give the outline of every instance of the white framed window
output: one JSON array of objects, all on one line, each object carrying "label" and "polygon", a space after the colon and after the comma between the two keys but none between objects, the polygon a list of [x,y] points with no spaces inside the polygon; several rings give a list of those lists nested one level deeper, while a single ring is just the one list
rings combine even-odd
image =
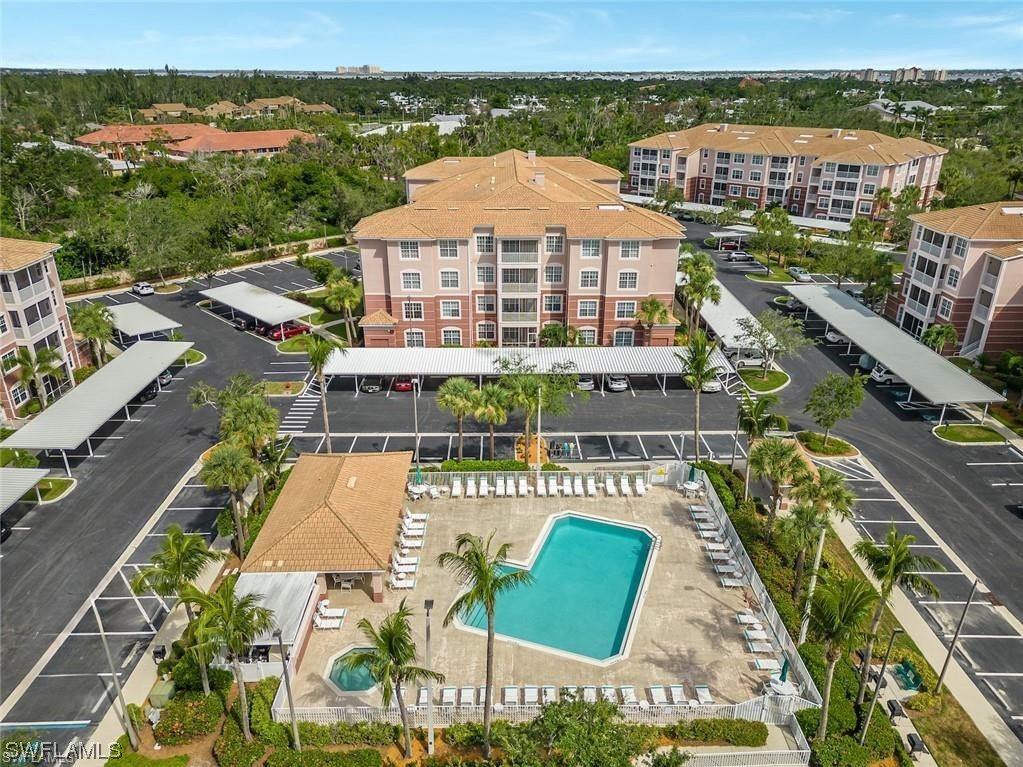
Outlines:
[{"label": "white framed window", "polygon": [[879,175],[879,165],[866,165],[866,176],[875,177]]},{"label": "white framed window", "polygon": [[706,189],[707,179],[701,177],[698,181],[698,188],[702,190],[702,189]]},{"label": "white framed window", "polygon": [[592,269],[580,270],[580,288],[595,288],[599,287],[599,274],[598,270]]},{"label": "white framed window", "polygon": [[640,148],[633,148],[633,152],[632,152],[634,157],[639,157],[643,154]]},{"label": "white framed window", "polygon": [[548,294],[543,296],[543,311],[546,313],[561,313],[563,310],[563,303],[564,297],[559,294]]},{"label": "white framed window", "polygon": [[701,164],[701,174],[706,174],[707,172],[707,165],[705,164]]},{"label": "white framed window", "polygon": [[670,159],[671,154],[671,150],[667,149],[663,149],[665,150],[661,150],[661,154],[660,155],[662,159]]},{"label": "white framed window", "polygon": [[968,248],[967,244],[967,240],[961,237],[956,237],[953,242],[953,255],[959,258],[965,258]]},{"label": "white framed window", "polygon": [[577,331],[577,343],[581,345],[596,345],[596,329],[592,328],[579,328]]},{"label": "white framed window", "polygon": [[5,333],[8,331],[8,327],[5,315],[0,311],[0,333]]},{"label": "white framed window", "polygon": [[454,300],[445,300],[440,302],[440,317],[447,319],[457,319],[461,317],[460,307],[461,305],[460,301]]},{"label": "white framed window", "polygon": [[403,302],[403,319],[406,321],[424,320],[424,304],[421,302]]},{"label": "white framed window", "polygon": [[615,318],[619,320],[626,319],[634,319],[635,317],[637,305],[635,301],[622,301],[616,302],[615,309]]},{"label": "white framed window", "polygon": [[734,153],[732,156],[732,162],[736,164],[742,164],[746,162],[746,158],[744,153]]},{"label": "white framed window", "polygon": [[21,405],[30,398],[24,386],[18,384],[11,389],[11,395],[15,405]]},{"label": "white framed window", "polygon": [[797,173],[796,176],[796,182],[798,183],[802,183],[803,179],[803,174],[801,173]]},{"label": "white framed window", "polygon": [[794,189],[792,195],[793,199],[796,200],[800,199],[801,195],[801,190],[799,189]]},{"label": "white framed window", "polygon": [[618,290],[634,290],[638,288],[638,272],[634,271],[623,271],[618,272]]},{"label": "white framed window", "polygon": [[703,156],[704,158],[708,158],[710,153],[708,149],[704,149],[703,152]]},{"label": "white framed window", "polygon": [[638,162],[633,162],[632,165],[632,171],[638,173],[640,170],[640,163]]},{"label": "white framed window", "polygon": [[728,194],[731,196],[740,196],[742,192],[741,186],[735,185],[730,185]]},{"label": "white framed window", "polygon": [[476,245],[476,252],[480,254],[493,254],[495,251],[494,235],[485,234],[487,235],[476,235],[475,239]]},{"label": "white framed window", "polygon": [[458,244],[456,240],[441,240],[438,242],[439,250],[439,257],[442,259],[454,259],[458,257]]},{"label": "white framed window", "polygon": [[704,203],[705,201],[705,195],[701,193],[702,194],[698,194],[697,198],[697,202],[700,203]]},{"label": "white framed window", "polygon": [[826,179],[821,182],[821,191],[831,191],[833,188],[833,180],[829,179]]},{"label": "white framed window", "polygon": [[949,319],[951,315],[953,307],[953,302],[949,299],[945,297],[942,297],[939,302],[937,314],[944,319]]},{"label": "white framed window", "polygon": [[496,284],[496,269],[495,265],[487,264],[478,264],[476,268],[476,279],[478,284]]},{"label": "white framed window", "polygon": [[806,157],[804,156],[800,156],[799,159],[798,164],[801,166],[805,166],[806,162]]},{"label": "white framed window", "polygon": [[873,208],[872,202],[868,201],[860,201],[858,204],[858,210],[859,214],[868,215],[872,212]]},{"label": "white framed window", "polygon": [[581,300],[578,304],[578,309],[577,316],[582,319],[592,318],[593,319],[597,318],[598,314],[598,300]]},{"label": "white framed window", "polygon": [[559,234],[554,235],[550,234],[545,236],[545,253],[550,254],[562,254],[564,251],[564,236]]},{"label": "white framed window", "polygon": [[743,169],[731,169],[731,180],[743,180]]},{"label": "white framed window", "polygon": [[759,199],[760,193],[760,189],[757,187],[747,187],[746,192],[748,198],[755,199]]},{"label": "white framed window", "polygon": [[425,347],[425,332],[421,330],[416,330],[410,329],[405,331],[405,347]]},{"label": "white framed window", "polygon": [[402,289],[408,291],[414,290],[417,291],[422,290],[422,276],[420,272],[416,271],[403,271],[401,274],[401,281]]},{"label": "white framed window", "polygon": [[601,255],[601,241],[592,239],[581,240],[581,258],[599,258]]},{"label": "white framed window", "polygon": [[544,281],[548,284],[559,284],[563,283],[563,266],[559,264],[549,264],[544,267]]},{"label": "white framed window", "polygon": [[458,328],[444,328],[442,331],[442,344],[446,346],[461,346],[461,330]]},{"label": "white framed window", "polygon": [[459,271],[452,269],[444,269],[440,271],[440,288],[453,289],[459,288]]},{"label": "white framed window", "polygon": [[749,181],[754,182],[762,182],[762,171],[750,171],[749,177]]},{"label": "white framed window", "polygon": [[670,171],[670,167],[671,166],[662,164],[660,167],[660,174],[663,175],[668,175]]},{"label": "white framed window", "polygon": [[835,172],[837,165],[835,162],[826,162],[824,165],[824,172],[831,173]]},{"label": "white framed window", "polygon": [[753,154],[751,158],[751,165],[764,165],[764,155],[757,154]]},{"label": "white framed window", "polygon": [[476,309],[477,313],[492,313],[496,312],[496,296],[491,294],[476,295]]},{"label": "white framed window", "polygon": [[627,328],[621,328],[614,331],[613,344],[615,346],[634,346],[635,334],[634,330]]},{"label": "white framed window", "polygon": [[864,196],[874,196],[876,189],[876,185],[872,183],[865,183],[862,188],[862,192]]},{"label": "white framed window", "polygon": [[417,260],[420,258],[419,247],[419,242],[415,241],[401,241],[399,245],[400,251],[400,260]]},{"label": "white framed window", "polygon": [[826,197],[820,197],[818,200],[817,206],[822,209],[826,209],[829,208],[830,202],[830,198]]},{"label": "white framed window", "polygon": [[638,259],[640,256],[640,241],[631,240],[629,241],[622,241],[621,244],[620,257],[623,259]]},{"label": "white framed window", "polygon": [[492,341],[496,340],[496,323],[487,321],[477,323],[476,332],[477,340],[486,341]]},{"label": "white framed window", "polygon": [[949,267],[946,277],[946,284],[951,288],[957,288],[961,274],[959,269],[953,267]]},{"label": "white framed window", "polygon": [[0,368],[5,372],[13,369],[17,365],[16,358],[16,352],[12,350],[3,354],[2,358],[0,358]]}]

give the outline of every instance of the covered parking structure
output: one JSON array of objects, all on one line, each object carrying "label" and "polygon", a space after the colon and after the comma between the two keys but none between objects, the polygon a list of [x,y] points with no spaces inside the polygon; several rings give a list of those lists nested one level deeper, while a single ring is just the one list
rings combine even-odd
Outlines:
[{"label": "covered parking structure", "polygon": [[61,454],[67,475],[72,476],[68,458],[70,452],[85,444],[89,456],[94,456],[91,438],[101,426],[123,411],[125,421],[131,421],[128,403],[157,379],[158,375],[194,345],[190,342],[139,341],[74,388],[1,443],[2,447],[33,450],[56,451]]},{"label": "covered parking structure", "polygon": [[107,306],[113,318],[114,326],[122,345],[133,343],[146,337],[152,339],[158,336],[168,337],[169,332],[182,326],[181,324],[161,314],[138,302],[118,304]]},{"label": "covered parking structure", "polygon": [[906,403],[899,403],[907,409],[913,409],[912,397],[916,391],[934,406],[941,406],[939,425],[943,424],[947,405],[984,404],[984,417],[990,403],[1005,401],[1005,397],[991,389],[852,297],[832,286],[816,284],[812,285],[786,285],[784,289],[805,307],[804,318],[812,311],[826,323],[825,333],[832,325],[848,339],[847,352],[854,344],[907,383],[909,394]]},{"label": "covered parking structure", "polygon": [[228,308],[232,322],[240,314],[251,317],[272,327],[281,326],[285,323],[307,316],[315,312],[316,308],[291,299],[247,282],[242,281],[200,291],[200,294],[217,304]]},{"label": "covered parking structure", "polygon": [[701,320],[719,341],[720,348],[726,353],[734,351],[741,355],[747,332],[740,325],[740,320],[749,320],[758,326],[759,323],[747,307],[719,281],[715,279],[714,282],[720,290],[720,299],[716,304],[705,300],[700,309]]},{"label": "covered parking structure", "polygon": [[[323,371],[328,378],[350,376],[354,378],[356,393],[359,389],[359,379],[369,375],[390,376],[442,377],[457,376],[477,378],[481,387],[484,377],[501,375],[508,364],[519,370],[552,375],[562,373],[583,374],[601,376],[601,392],[605,375],[652,375],[665,395],[667,376],[683,374],[683,365],[676,353],[685,354],[685,347],[592,347],[491,348],[354,348],[334,351]],[[735,375],[731,363],[720,350],[715,350],[713,360],[721,376]]]},{"label": "covered parking structure", "polygon": [[25,494],[36,488],[36,500],[41,500],[37,486],[39,482],[48,475],[49,469],[2,467],[0,471],[0,514],[5,512],[21,500]]}]

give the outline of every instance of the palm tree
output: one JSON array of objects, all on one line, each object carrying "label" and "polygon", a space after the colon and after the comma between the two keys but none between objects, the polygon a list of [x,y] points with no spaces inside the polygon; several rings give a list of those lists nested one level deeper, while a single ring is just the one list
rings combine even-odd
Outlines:
[{"label": "palm tree", "polygon": [[280,441],[272,440],[265,445],[261,458],[261,464],[265,473],[268,491],[278,487],[284,471],[284,466],[289,457],[294,454],[291,438],[289,437]]},{"label": "palm tree", "polygon": [[220,431],[224,440],[242,447],[257,464],[257,494],[261,508],[265,508],[265,492],[264,473],[261,469],[260,462],[263,456],[265,447],[276,438],[279,420],[279,413],[266,399],[263,395],[252,394],[242,396],[232,401],[222,412],[220,423]]},{"label": "palm tree", "polygon": [[497,384],[487,383],[479,391],[474,390],[472,395],[473,409],[473,416],[478,422],[487,424],[489,433],[490,459],[496,459],[495,438],[495,426],[505,424],[508,419],[508,395],[506,389]]},{"label": "palm tree", "polygon": [[717,369],[713,360],[713,355],[716,348],[716,342],[709,340],[706,334],[701,330],[696,330],[691,334],[689,344],[684,353],[674,352],[681,364],[683,381],[694,390],[694,407],[695,425],[694,430],[695,462],[700,462],[700,406],[702,386],[717,379]]},{"label": "palm tree", "polygon": [[1012,165],[1006,170],[1005,175],[1006,178],[1009,183],[1009,195],[1010,199],[1015,197],[1016,190],[1019,184],[1023,183],[1023,166],[1019,165]]},{"label": "palm tree", "polygon": [[239,696],[242,730],[246,741],[252,741],[252,735],[249,724],[249,710],[245,685],[239,658],[245,650],[258,637],[269,632],[274,624],[272,611],[259,605],[262,595],[254,594],[239,597],[235,590],[238,574],[225,577],[214,593],[207,594],[190,585],[184,591],[182,599],[196,603],[202,609],[193,632],[197,642],[190,650],[201,663],[206,653],[225,650],[232,665]]},{"label": "palm tree", "polygon": [[345,316],[345,324],[350,345],[356,342],[356,332],[352,313],[354,309],[358,307],[361,299],[360,290],[352,281],[346,278],[339,278],[328,283],[323,300],[324,306],[333,311],[343,311]]},{"label": "palm tree", "polygon": [[476,388],[465,378],[455,377],[446,380],[438,389],[436,403],[439,408],[452,414],[457,419],[458,439],[458,462],[463,459],[463,424],[465,416],[470,415],[474,412]]},{"label": "palm tree", "polygon": [[794,442],[774,437],[762,439],[750,450],[747,472],[759,478],[767,478],[771,486],[771,504],[769,508],[766,535],[767,540],[771,539],[773,525],[781,504],[781,486],[789,483],[806,471],[805,464]]},{"label": "palm tree", "polygon": [[920,136],[922,139],[926,120],[931,114],[925,109],[915,105],[909,112],[913,119],[912,128],[915,129],[918,122],[920,123]]},{"label": "palm tree", "polygon": [[716,305],[720,300],[720,287],[716,281],[715,272],[716,267],[710,256],[703,251],[684,261],[682,270],[685,281],[679,292],[686,303],[686,323],[691,328],[696,324],[703,302],[709,300]]},{"label": "palm tree", "polygon": [[950,345],[954,347],[958,344],[959,340],[958,332],[953,325],[945,323],[939,323],[930,326],[924,332],[921,338],[924,344],[932,348],[937,353],[941,355],[945,346]]},{"label": "palm tree", "polygon": [[[765,394],[754,398],[748,391],[743,390],[738,412],[737,429],[742,431],[747,435],[749,448],[752,448],[757,440],[764,438],[770,429],[787,429],[789,424],[786,416],[770,412],[770,408],[778,404],[779,398],[773,394]],[[744,500],[748,499],[750,472],[747,466],[744,482]],[[736,434],[736,444],[738,441],[738,434]]]},{"label": "palm tree", "polygon": [[793,567],[794,579],[791,593],[793,600],[798,601],[804,577],[806,556],[807,552],[818,539],[820,532],[828,527],[827,517],[821,515],[815,507],[809,504],[798,503],[790,509],[790,514],[781,519],[778,525],[782,538],[795,547],[797,554]]},{"label": "palm tree", "polygon": [[111,311],[104,303],[83,303],[73,307],[69,313],[72,326],[75,331],[87,340],[98,368],[102,366],[106,361],[105,346],[113,337],[114,321]]},{"label": "palm tree", "polygon": [[945,569],[941,563],[930,557],[913,553],[912,548],[916,537],[910,534],[899,536],[895,526],[891,525],[882,545],[866,539],[856,542],[853,552],[866,562],[867,568],[880,583],[880,601],[875,611],[870,625],[856,703],[861,704],[865,696],[874,644],[884,610],[896,585],[937,598],[939,589],[929,580],[918,573],[928,571],[941,571]]},{"label": "palm tree", "polygon": [[816,738],[822,741],[826,734],[832,684],[835,667],[843,654],[849,652],[863,640],[864,628],[877,599],[877,595],[866,580],[852,575],[836,574],[826,580],[814,596],[811,611],[811,623],[815,636],[823,645],[827,663],[820,720]]},{"label": "palm tree", "polygon": [[244,491],[252,480],[259,472],[259,467],[255,460],[243,449],[235,445],[226,443],[216,446],[204,463],[199,476],[205,485],[211,489],[226,487],[231,495],[231,508],[235,526],[236,548],[240,559],[245,560],[245,530],[243,522]]},{"label": "palm tree", "polygon": [[874,201],[876,207],[874,215],[879,216],[890,206],[893,197],[891,189],[888,187],[882,187],[875,192]]},{"label": "palm tree", "polygon": [[328,454],[332,453],[332,448],[329,421],[329,417],[326,399],[326,386],[324,368],[336,349],[341,351],[342,355],[347,353],[345,346],[341,341],[316,333],[312,333],[307,338],[306,350],[309,358],[310,365],[319,386],[322,412],[324,422],[325,440],[326,449]]},{"label": "palm tree", "polygon": [[45,387],[45,378],[50,377],[60,380],[66,377],[63,367],[63,359],[59,352],[48,347],[42,347],[36,351],[29,347],[19,347],[16,354],[15,361],[18,368],[18,378],[20,383],[30,390],[34,390],[40,404],[40,409],[45,409],[49,402]]},{"label": "palm tree", "polygon": [[416,651],[409,620],[412,614],[404,598],[396,611],[387,615],[376,628],[367,618],[361,619],[357,624],[370,648],[350,652],[344,659],[345,666],[350,669],[367,668],[375,682],[379,683],[382,702],[385,707],[390,706],[393,699],[397,701],[404,733],[404,754],[407,759],[412,757],[410,727],[402,689],[427,680],[443,684],[445,678],[443,674],[414,665]]},{"label": "palm tree", "polygon": [[[151,591],[160,596],[181,596],[186,587],[194,583],[209,564],[224,559],[226,555],[222,552],[210,550],[203,536],[196,534],[185,534],[180,525],[174,524],[168,527],[160,550],[153,555],[151,563],[137,573],[131,582],[131,589],[136,595]],[[199,666],[204,694],[209,695],[210,691],[206,663],[200,661]],[[184,605],[189,627],[193,624],[195,617],[191,603],[185,601]]]},{"label": "palm tree", "polygon": [[456,539],[455,550],[442,553],[437,560],[439,565],[451,571],[459,583],[464,584],[465,590],[455,599],[444,619],[444,626],[448,626],[457,615],[466,618],[480,608],[485,610],[487,617],[486,682],[484,706],[484,731],[483,758],[489,760],[491,751],[490,734],[494,669],[495,613],[497,598],[500,594],[519,586],[531,583],[533,579],[529,571],[519,569],[505,570],[503,566],[511,547],[509,543],[501,544],[494,553],[490,550],[496,532],[492,532],[486,539],[467,533],[460,534]]},{"label": "palm tree", "polygon": [[[507,403],[510,410],[522,410],[524,417],[524,454],[526,462],[529,463],[532,416],[538,411],[542,381],[539,376],[528,374],[513,374],[504,376],[500,380],[500,384],[507,394]],[[538,448],[536,460],[540,461],[540,452]]]},{"label": "palm tree", "polygon": [[636,314],[636,319],[647,329],[647,344],[649,347],[652,334],[652,330],[655,325],[662,325],[668,323],[670,316],[670,312],[663,302],[655,296],[650,296],[641,301],[638,306]]},{"label": "palm tree", "polygon": [[[821,523],[817,529],[818,547],[813,566],[815,572],[819,569],[824,540],[832,515],[848,520],[852,520],[855,501],[855,494],[849,489],[841,473],[826,467],[821,467],[816,475],[809,471],[805,471],[795,478],[791,496],[797,503],[811,507]],[[795,566],[797,581],[794,585],[793,598],[797,599],[800,592],[806,549],[805,547],[798,552]],[[811,578],[808,600],[812,598],[816,578]]]}]

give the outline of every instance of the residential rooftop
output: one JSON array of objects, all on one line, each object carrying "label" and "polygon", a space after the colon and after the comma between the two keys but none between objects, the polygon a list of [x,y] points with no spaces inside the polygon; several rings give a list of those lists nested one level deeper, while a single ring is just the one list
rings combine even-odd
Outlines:
[{"label": "residential rooftop", "polygon": [[8,238],[0,238],[0,271],[7,272],[15,271],[42,260],[61,247],[59,244],[46,242]]},{"label": "residential rooftop", "polygon": [[200,123],[168,123],[153,125],[112,124],[75,138],[78,144],[88,146],[97,146],[103,144],[132,144],[156,141],[175,142],[198,136],[222,134],[226,132],[218,128]]},{"label": "residential rooftop", "polygon": [[948,234],[955,234],[969,239],[1018,241],[1023,239],[1023,201],[1002,201],[955,208],[936,210],[910,215],[911,220],[927,228]]},{"label": "residential rooftop", "polygon": [[297,139],[303,142],[315,141],[315,136],[303,131],[291,129],[276,130],[240,131],[205,134],[191,137],[175,143],[171,148],[175,154],[190,154],[194,152],[228,152],[251,151],[262,149],[281,149]]}]

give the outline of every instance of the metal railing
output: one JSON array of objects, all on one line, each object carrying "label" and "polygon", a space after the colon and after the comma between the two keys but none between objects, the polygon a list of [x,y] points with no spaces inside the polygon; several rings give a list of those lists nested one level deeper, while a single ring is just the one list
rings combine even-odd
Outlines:
[{"label": "metal railing", "polygon": [[510,312],[502,311],[500,314],[500,320],[503,322],[536,322],[538,319],[538,312],[534,311],[530,312]]},{"label": "metal railing", "polygon": [[986,271],[981,278],[981,282],[983,286],[990,288],[993,290],[996,288],[998,281],[999,274],[992,274]]},{"label": "metal railing", "polygon": [[936,276],[930,276],[920,270],[914,269],[911,275],[911,279],[930,287],[934,285],[936,280]]},{"label": "metal railing", "polygon": [[16,288],[10,291],[3,291],[2,295],[6,303],[22,303],[40,295],[48,293],[50,289],[48,281],[44,278],[23,288]]},{"label": "metal railing", "polygon": [[57,318],[56,314],[51,314],[46,317],[40,319],[26,326],[20,327],[12,327],[15,336],[22,340],[29,340],[38,336],[47,330],[56,329],[57,323]]},{"label": "metal railing", "polygon": [[907,297],[905,301],[905,306],[919,316],[926,318],[933,317],[936,313],[936,307],[928,308],[927,305]]},{"label": "metal railing", "polygon": [[501,288],[502,292],[507,293],[536,293],[538,290],[538,283],[519,283],[509,282],[507,283],[502,283]]},{"label": "metal railing", "polygon": [[[536,470],[529,471],[492,471],[480,472],[458,471],[449,472],[439,471],[421,471],[422,483],[441,488],[450,488],[455,478],[461,479],[463,491],[469,478],[475,479],[478,487],[480,479],[486,478],[490,491],[495,491],[497,477],[504,477],[507,486],[509,479],[518,487],[520,479],[524,479],[529,490],[535,493]],[[633,492],[635,492],[635,479],[640,476],[648,488],[654,480],[652,476],[653,470],[645,467],[640,467],[633,469],[618,468],[614,470],[590,469],[583,471],[543,471],[540,476],[547,482],[553,477],[560,488],[566,476],[572,481],[577,475],[581,478],[585,487],[587,477],[592,476],[597,486],[598,493],[602,494],[605,480],[609,476],[618,482],[622,476],[627,477]],[[572,455],[551,455],[551,460],[579,460],[581,457],[577,451]],[[416,473],[413,469],[409,474],[409,483],[415,483]]]},{"label": "metal railing", "polygon": [[917,245],[917,250],[918,250],[933,256],[941,257],[944,251],[944,245],[940,246],[932,243],[929,243],[921,239]]},{"label": "metal railing", "polygon": [[510,253],[501,251],[499,258],[500,262],[505,263],[532,263],[534,264],[539,262],[539,252],[525,253]]}]

